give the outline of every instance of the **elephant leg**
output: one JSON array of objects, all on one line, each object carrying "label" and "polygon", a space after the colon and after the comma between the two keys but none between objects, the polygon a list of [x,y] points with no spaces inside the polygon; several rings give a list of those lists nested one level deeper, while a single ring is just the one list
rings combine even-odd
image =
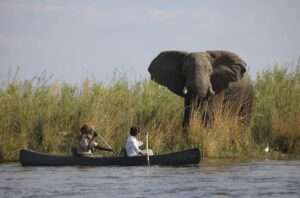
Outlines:
[{"label": "elephant leg", "polygon": [[184,99],[184,113],[183,120],[182,124],[183,128],[188,128],[189,126],[190,120],[192,109],[192,100],[190,95],[186,95]]},{"label": "elephant leg", "polygon": [[202,111],[202,122],[204,126],[205,127],[207,128],[212,126],[213,122],[213,113],[210,108],[209,106],[210,106],[209,102],[206,100],[205,100],[201,102],[201,106],[200,107]]},{"label": "elephant leg", "polygon": [[182,124],[183,128],[188,128],[190,124],[191,116],[191,115],[193,111],[193,107],[198,113],[201,109],[203,111],[201,119],[202,119],[202,122],[205,127],[210,127],[212,124],[213,117],[212,113],[209,109],[208,102],[207,100],[200,99],[196,97],[196,98],[191,95],[188,94],[185,98],[184,103],[184,111],[183,122]]},{"label": "elephant leg", "polygon": [[249,126],[251,122],[251,117],[253,106],[253,101],[254,93],[255,92],[251,93],[244,99],[246,100],[243,100],[243,104],[240,109],[239,114],[239,115],[241,122],[247,126]]}]

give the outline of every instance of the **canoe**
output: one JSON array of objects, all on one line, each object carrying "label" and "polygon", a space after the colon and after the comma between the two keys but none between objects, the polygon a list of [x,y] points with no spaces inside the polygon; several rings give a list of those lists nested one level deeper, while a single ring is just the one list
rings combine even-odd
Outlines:
[{"label": "canoe", "polygon": [[[70,156],[57,155],[53,155],[34,151],[25,149],[20,150],[20,163],[24,166],[86,166],[147,166],[147,161],[146,156],[124,157],[84,157],[80,157],[69,155]],[[166,154],[150,156],[150,165],[169,166],[176,166],[183,165],[198,164],[201,158],[200,150],[196,148],[192,149],[176,152]]]}]

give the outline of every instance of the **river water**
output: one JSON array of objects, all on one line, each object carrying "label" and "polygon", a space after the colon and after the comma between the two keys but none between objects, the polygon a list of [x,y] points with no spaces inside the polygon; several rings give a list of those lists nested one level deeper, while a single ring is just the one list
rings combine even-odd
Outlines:
[{"label": "river water", "polygon": [[199,166],[185,167],[79,167],[23,167],[17,163],[0,165],[0,198],[37,197],[73,197],[102,198],[118,197],[122,198],[163,197],[181,198],[204,197],[291,197],[300,198],[300,161],[279,161],[265,160],[243,163],[239,162],[227,163],[213,162],[207,161],[201,162]]}]

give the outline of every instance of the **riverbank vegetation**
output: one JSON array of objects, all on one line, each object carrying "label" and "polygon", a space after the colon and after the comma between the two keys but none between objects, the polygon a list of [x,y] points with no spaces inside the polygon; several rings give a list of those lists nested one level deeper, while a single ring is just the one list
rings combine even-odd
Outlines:
[{"label": "riverbank vegetation", "polygon": [[[251,126],[247,127],[240,124],[235,117],[222,110],[216,114],[214,126],[209,128],[203,127],[198,116],[193,116],[190,130],[183,132],[181,126],[183,111],[183,99],[171,93],[167,89],[147,80],[130,84],[124,76],[120,76],[107,85],[88,80],[84,81],[81,86],[77,86],[64,83],[47,83],[44,77],[35,78],[29,81],[23,81],[13,80],[0,90],[0,162],[18,160],[18,153],[21,148],[27,148],[50,153],[68,153],[74,144],[79,132],[80,125],[86,122],[91,122],[96,126],[97,130],[113,147],[115,151],[120,151],[126,139],[130,126],[135,125],[139,126],[143,132],[149,132],[150,140],[150,145],[156,153],[172,151],[198,146],[202,149],[204,156],[209,157],[256,157],[264,155],[264,148],[269,146],[272,153],[277,151],[300,156],[300,70],[289,71],[285,68],[275,67],[273,69],[259,73],[255,83],[256,91],[256,99]],[[142,140],[146,133],[141,133]]]}]

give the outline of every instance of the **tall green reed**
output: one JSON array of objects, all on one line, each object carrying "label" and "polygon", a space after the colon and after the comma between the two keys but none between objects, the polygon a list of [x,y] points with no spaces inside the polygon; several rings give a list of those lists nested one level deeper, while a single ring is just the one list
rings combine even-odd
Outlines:
[{"label": "tall green reed", "polygon": [[[116,152],[120,151],[126,140],[130,126],[137,125],[144,131],[149,132],[150,145],[156,153],[177,150],[194,146],[201,146],[205,156],[212,157],[236,157],[257,155],[268,144],[275,150],[284,150],[289,153],[300,154],[300,125],[300,79],[299,71],[276,68],[259,73],[255,83],[256,89],[256,100],[253,115],[253,121],[251,127],[245,127],[238,122],[236,118],[227,111],[217,111],[215,125],[210,128],[203,127],[199,117],[193,116],[192,125],[187,136],[183,131],[181,126],[183,113],[183,99],[173,94],[165,88],[147,80],[130,84],[126,77],[118,77],[108,85],[101,84],[91,80],[86,80],[79,86],[74,86],[64,83],[49,83],[49,78],[44,76],[36,77],[28,81],[19,81],[15,79],[0,90],[0,161],[18,160],[18,153],[21,148],[28,148],[41,151],[55,153],[69,153],[72,146],[76,145],[76,138],[79,134],[79,127],[86,122],[92,122],[96,127],[98,131],[113,147]],[[144,139],[145,133],[141,133],[140,138]]]},{"label": "tall green reed", "polygon": [[270,145],[272,149],[289,153],[300,153],[300,73],[299,69],[288,70],[287,68],[276,66],[272,69],[264,71],[259,74],[256,81],[256,107],[254,113],[254,118],[253,133],[256,141],[262,145]]}]

